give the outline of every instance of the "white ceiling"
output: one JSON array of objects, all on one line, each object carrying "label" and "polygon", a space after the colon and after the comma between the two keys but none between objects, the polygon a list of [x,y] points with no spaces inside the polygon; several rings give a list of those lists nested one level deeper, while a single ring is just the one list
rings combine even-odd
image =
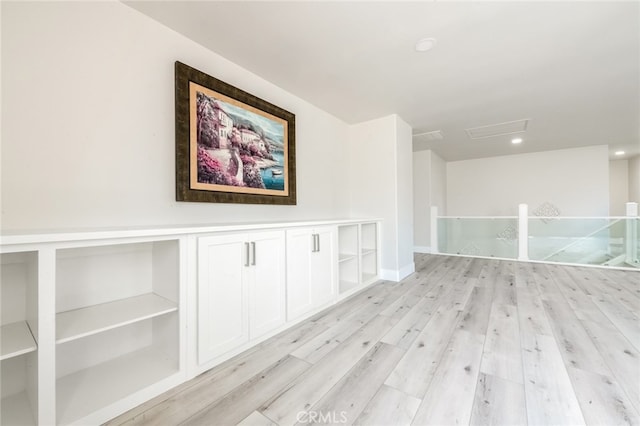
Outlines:
[{"label": "white ceiling", "polygon": [[[129,1],[125,3],[180,33],[347,122],[355,123],[396,113],[413,126],[414,134],[441,129],[445,139],[428,143],[414,137],[414,150],[432,149],[447,161],[602,144],[609,144],[611,152],[625,149],[627,157],[640,153],[640,2],[358,2]],[[509,135],[471,141],[464,129],[521,119],[531,119],[522,145],[511,145]],[[438,45],[430,52],[416,53],[414,43],[422,37],[435,37]]]}]

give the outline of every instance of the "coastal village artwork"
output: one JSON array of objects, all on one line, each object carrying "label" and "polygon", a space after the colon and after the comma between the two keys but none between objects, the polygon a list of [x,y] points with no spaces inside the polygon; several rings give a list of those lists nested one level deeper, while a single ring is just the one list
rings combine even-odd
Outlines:
[{"label": "coastal village artwork", "polygon": [[297,199],[296,180],[295,114],[176,60],[175,65],[175,121],[176,141],[175,162],[176,201],[219,203],[294,205]]},{"label": "coastal village artwork", "polygon": [[220,191],[236,193],[287,196],[289,192],[288,183],[287,124],[285,120],[190,81],[189,93],[190,137],[190,187],[194,190]]}]

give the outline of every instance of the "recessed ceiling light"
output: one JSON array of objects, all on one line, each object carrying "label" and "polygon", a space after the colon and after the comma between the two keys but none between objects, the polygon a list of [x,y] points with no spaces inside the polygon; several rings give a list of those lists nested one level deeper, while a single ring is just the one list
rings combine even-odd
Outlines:
[{"label": "recessed ceiling light", "polygon": [[436,39],[434,38],[424,38],[420,40],[415,44],[415,50],[418,52],[425,52],[431,50],[436,44]]},{"label": "recessed ceiling light", "polygon": [[616,151],[615,154],[617,156],[624,155],[625,153],[625,151]]},{"label": "recessed ceiling light", "polygon": [[523,142],[523,139],[521,138],[515,138],[511,140],[512,144],[519,144]]}]

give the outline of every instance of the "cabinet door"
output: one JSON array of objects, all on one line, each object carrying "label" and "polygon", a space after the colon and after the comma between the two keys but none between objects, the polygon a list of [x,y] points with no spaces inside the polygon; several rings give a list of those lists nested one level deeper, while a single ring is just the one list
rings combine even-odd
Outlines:
[{"label": "cabinet door", "polygon": [[311,287],[313,306],[318,307],[335,299],[336,292],[337,270],[337,253],[336,249],[337,227],[324,227],[313,230],[316,236],[316,245],[315,250],[311,256]]},{"label": "cabinet door", "polygon": [[260,336],[284,324],[285,320],[285,231],[250,233],[249,238],[251,246],[250,286],[249,295],[250,308],[249,312],[250,324],[250,335],[252,339]]},{"label": "cabinet door", "polygon": [[292,320],[310,311],[313,307],[310,272],[310,265],[313,246],[313,236],[312,229],[308,228],[302,229],[295,229],[287,231],[287,304],[287,319]]},{"label": "cabinet door", "polygon": [[249,269],[247,255],[245,235],[226,235],[199,238],[198,251],[198,360],[201,364],[211,360],[248,341],[249,336],[246,276]]}]

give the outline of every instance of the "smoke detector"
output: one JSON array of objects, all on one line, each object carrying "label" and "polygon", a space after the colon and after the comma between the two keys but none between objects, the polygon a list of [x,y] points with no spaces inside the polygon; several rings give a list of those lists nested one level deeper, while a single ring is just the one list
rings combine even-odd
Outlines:
[{"label": "smoke detector", "polygon": [[415,48],[416,52],[426,52],[434,48],[437,42],[435,38],[424,38],[415,43]]}]

